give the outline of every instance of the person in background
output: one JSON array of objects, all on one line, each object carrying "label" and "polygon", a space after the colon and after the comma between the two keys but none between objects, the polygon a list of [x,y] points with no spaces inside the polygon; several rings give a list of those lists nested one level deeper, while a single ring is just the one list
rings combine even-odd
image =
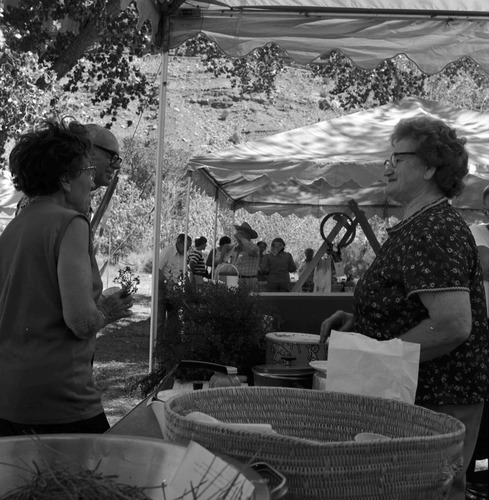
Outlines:
[{"label": "person in background", "polygon": [[185,237],[185,234],[181,233],[177,237],[174,244],[169,245],[163,249],[160,254],[159,265],[158,300],[157,337],[157,344],[162,345],[164,341],[164,332],[167,315],[172,312],[171,305],[168,300],[167,288],[169,284],[176,283],[181,279],[183,280],[186,267],[184,258],[185,252],[185,243],[189,253],[192,241],[189,236]]},{"label": "person in background", "polygon": [[271,244],[271,249],[270,253],[265,255],[263,259],[261,270],[267,278],[267,292],[286,292],[290,291],[290,274],[298,270],[291,254],[285,251],[285,241],[281,238],[274,238]]},{"label": "person in background", "polygon": [[[483,277],[486,300],[487,314],[489,318],[489,224],[472,224],[470,228],[478,249],[481,265]],[[468,468],[468,474],[475,472],[475,463],[477,459],[489,459],[489,403],[486,401],[484,408],[475,451]],[[482,209],[485,216],[489,217],[489,185],[482,192]]]},{"label": "person in background", "polygon": [[85,125],[93,145],[90,155],[91,162],[96,168],[96,174],[94,180],[94,190],[108,186],[112,180],[115,172],[121,169],[122,161],[118,141],[114,134],[108,129],[102,126],[94,124]]},{"label": "person in background", "polygon": [[416,404],[454,417],[463,422],[466,429],[463,452],[464,466],[456,474],[449,496],[449,500],[465,500],[465,473],[475,447],[485,399],[489,397],[488,382],[489,336],[482,273],[477,247],[466,223],[448,200],[462,193],[464,176],[468,173],[468,154],[464,146],[465,140],[443,122],[424,115],[399,121],[390,137],[394,151],[385,164],[386,194],[404,207],[403,221],[388,230],[388,237],[371,265],[357,284],[354,293],[354,314],[338,311],[321,324],[320,341],[325,343],[332,329],[357,332],[379,340],[396,338],[420,344],[421,349]]},{"label": "person in background", "polygon": [[[470,228],[475,240],[479,253],[484,283],[484,285],[488,315],[489,317],[489,224],[472,224]],[[482,196],[482,202],[484,215],[489,216],[489,185],[484,190]]]},{"label": "person in background", "polygon": [[257,277],[259,264],[259,247],[250,240],[258,238],[257,234],[246,221],[240,225],[235,225],[236,232],[234,233],[235,243],[227,244],[223,247],[219,264],[228,263],[233,265],[237,268],[239,275],[239,284],[247,286],[253,290],[258,290],[258,281]]},{"label": "person in background", "polygon": [[259,266],[257,275],[259,283],[262,283],[266,285],[267,277],[262,271],[263,260],[268,244],[264,241],[259,241],[257,244],[260,253],[259,256]]},{"label": "person in background", "polygon": [[202,236],[195,239],[194,248],[189,251],[188,258],[188,263],[190,274],[190,281],[195,284],[199,284],[203,283],[203,279],[207,277],[207,272],[205,263],[204,258],[202,253],[205,249],[207,245],[207,239]]},{"label": "person in background", "polygon": [[[213,274],[213,270],[217,267],[219,260],[221,256],[222,248],[227,244],[231,244],[231,239],[227,236],[223,235],[219,240],[219,243],[217,248],[210,251],[206,261],[207,268],[210,268],[208,272],[211,276]],[[212,267],[214,263],[214,268]]]},{"label": "person in background", "polygon": [[[92,165],[96,168],[92,187],[92,191],[98,190],[99,188],[108,186],[112,180],[115,171],[117,171],[121,168],[122,160],[120,156],[120,152],[118,140],[112,132],[106,128],[96,124],[88,124],[84,126],[92,143],[92,148],[89,153],[89,157]],[[17,216],[23,208],[28,205],[30,200],[29,196],[25,194],[18,203],[16,211]],[[91,212],[91,206],[88,211]]]},{"label": "person in background", "polygon": [[[298,270],[299,278],[300,278],[310,262],[311,262],[314,256],[314,250],[311,248],[306,248],[304,251],[304,259],[299,266]],[[302,292],[314,292],[314,269],[308,276],[301,288]]]},{"label": "person in background", "polygon": [[30,202],[9,224],[0,236],[0,377],[2,384],[0,395],[0,436],[8,436],[29,433],[47,434],[56,433],[102,433],[110,428],[101,403],[100,395],[93,381],[92,364],[97,332],[110,323],[131,315],[132,295],[124,297],[122,290],[106,297],[102,293],[102,283],[98,269],[92,257],[92,243],[87,215],[96,168],[92,164],[89,155],[92,145],[85,127],[76,122],[65,120],[44,122],[36,129],[22,135],[10,154],[9,165],[15,187],[29,197]]}]

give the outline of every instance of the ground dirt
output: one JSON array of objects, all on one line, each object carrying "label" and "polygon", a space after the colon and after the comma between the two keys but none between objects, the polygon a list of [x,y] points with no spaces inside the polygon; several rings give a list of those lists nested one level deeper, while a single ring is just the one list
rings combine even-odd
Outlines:
[{"label": "ground dirt", "polygon": [[139,274],[141,281],[140,293],[135,294],[135,304],[132,309],[134,314],[129,318],[121,320],[103,329],[97,336],[96,351],[94,365],[94,372],[95,380],[101,392],[103,405],[111,426],[141,401],[142,397],[137,390],[137,381],[148,373],[151,299],[150,293],[151,287],[151,276]]}]

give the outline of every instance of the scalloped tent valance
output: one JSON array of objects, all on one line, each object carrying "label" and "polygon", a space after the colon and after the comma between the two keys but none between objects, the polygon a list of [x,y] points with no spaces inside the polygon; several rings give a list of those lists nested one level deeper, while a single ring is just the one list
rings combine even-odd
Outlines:
[{"label": "scalloped tent valance", "polygon": [[375,215],[401,215],[399,205],[387,199],[384,193],[385,182],[383,162],[390,154],[389,136],[399,119],[426,114],[443,120],[468,139],[467,148],[469,152],[471,173],[466,180],[466,187],[462,195],[453,202],[468,221],[481,218],[482,191],[489,181],[489,115],[472,111],[459,109],[435,102],[412,98],[344,116],[271,136],[211,154],[191,158],[188,168],[190,177],[210,196],[218,195],[232,209],[244,208],[248,211],[303,216],[310,214],[320,217],[331,211],[344,211],[350,199],[354,199],[369,217]]},{"label": "scalloped tent valance", "polygon": [[[339,50],[357,65],[365,69],[372,69],[384,60],[405,53],[424,73],[433,74],[439,72],[448,64],[465,56],[471,57],[489,72],[489,3],[485,0],[367,0],[216,0],[188,2],[172,1],[138,0],[139,26],[149,19],[152,26],[153,39],[165,50],[176,47],[201,32],[218,44],[225,53],[234,57],[242,57],[258,47],[275,42],[295,61],[302,64],[311,63],[335,50]],[[130,0],[121,0],[121,8],[125,8]]]}]

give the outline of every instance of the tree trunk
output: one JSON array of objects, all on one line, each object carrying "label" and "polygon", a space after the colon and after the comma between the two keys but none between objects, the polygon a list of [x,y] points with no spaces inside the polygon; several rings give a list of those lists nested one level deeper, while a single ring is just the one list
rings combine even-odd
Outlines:
[{"label": "tree trunk", "polygon": [[109,22],[120,13],[120,0],[109,0],[103,10],[98,10],[92,14],[80,28],[79,33],[69,46],[62,53],[58,59],[53,64],[52,68],[56,73],[59,80],[63,77],[75,66],[77,62],[97,39],[101,34],[100,24],[104,16]]}]

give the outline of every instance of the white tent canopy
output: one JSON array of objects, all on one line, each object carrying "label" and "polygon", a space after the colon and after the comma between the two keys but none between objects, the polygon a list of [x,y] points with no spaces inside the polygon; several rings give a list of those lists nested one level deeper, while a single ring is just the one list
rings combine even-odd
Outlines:
[{"label": "white tent canopy", "polygon": [[413,98],[336,118],[271,136],[211,154],[191,158],[188,168],[191,178],[211,196],[219,196],[231,209],[243,208],[250,212],[276,213],[302,216],[311,214],[319,218],[332,211],[344,211],[349,200],[354,199],[367,216],[378,215],[400,215],[399,206],[386,198],[384,191],[385,183],[383,161],[389,157],[392,149],[388,139],[395,125],[400,119],[425,114],[443,120],[468,139],[467,146],[472,174],[467,177],[467,186],[462,195],[453,202],[461,210],[468,221],[483,216],[480,212],[482,191],[489,182],[489,165],[489,115]]},{"label": "white tent canopy", "polygon": [[[179,11],[177,7],[182,3],[174,0],[165,14],[163,5],[152,0],[138,0],[139,26],[147,20],[151,21],[153,37],[157,42],[165,38],[168,48],[174,48],[201,32],[218,44],[225,53],[234,57],[242,57],[258,47],[275,42],[295,61],[303,64],[313,62],[334,50],[339,50],[361,68],[372,69],[384,60],[403,54],[415,62],[424,73],[432,74],[440,71],[448,64],[465,56],[471,57],[489,71],[489,52],[486,47],[489,36],[489,2],[485,0],[359,0],[228,0],[188,1]],[[170,32],[167,39],[163,33],[165,25]],[[129,0],[120,0],[124,9]]]}]

